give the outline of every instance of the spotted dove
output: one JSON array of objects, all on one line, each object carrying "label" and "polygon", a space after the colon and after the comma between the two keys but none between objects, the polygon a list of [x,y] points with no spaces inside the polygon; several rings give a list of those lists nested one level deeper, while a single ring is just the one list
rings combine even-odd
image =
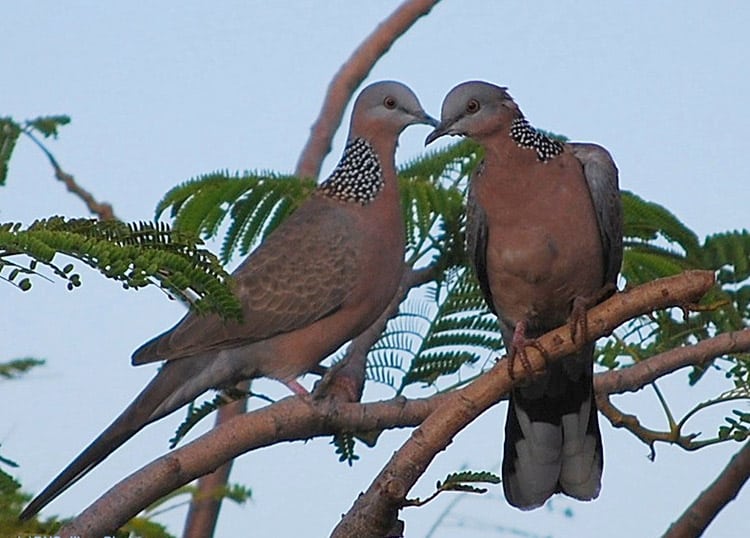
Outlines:
[{"label": "spotted dove", "polygon": [[243,322],[226,322],[217,315],[200,316],[190,312],[171,329],[140,347],[133,355],[133,365],[165,360],[164,366],[127,409],[32,501],[20,516],[23,520],[31,517],[145,426],[175,411],[211,388],[231,387],[243,379],[269,377],[293,385],[297,377],[316,367],[320,361],[374,322],[394,296],[402,275],[405,237],[394,159],[398,136],[411,124],[438,124],[426,114],[412,91],[401,83],[388,81],[371,84],[360,93],[353,108],[348,139],[343,156],[327,180],[238,267],[233,275],[234,290],[243,308]]},{"label": "spotted dove", "polygon": [[[531,127],[505,88],[474,80],[454,87],[443,100],[440,125],[427,137],[426,144],[446,134],[468,136],[480,143],[486,152],[484,158],[471,177],[467,205],[467,248],[488,306],[497,316],[510,356],[526,361],[525,347],[537,344],[532,339],[569,321],[574,335],[585,313],[585,307],[603,299],[615,286],[622,259],[622,221],[617,169],[609,153],[598,145],[560,142]],[[592,383],[594,343],[586,343],[581,350],[550,365],[544,374],[512,390],[506,423],[502,471],[505,496],[511,505],[526,510],[541,506],[553,493],[561,492],[581,500],[592,500],[600,494],[603,454]]]}]

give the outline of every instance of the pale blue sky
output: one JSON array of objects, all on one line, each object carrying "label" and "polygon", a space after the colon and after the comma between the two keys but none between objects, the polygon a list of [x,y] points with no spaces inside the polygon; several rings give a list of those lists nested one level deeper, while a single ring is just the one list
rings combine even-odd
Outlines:
[{"label": "pale blue sky", "polygon": [[[120,2],[42,1],[5,4],[0,15],[0,114],[22,119],[46,114],[67,113],[74,121],[50,147],[64,168],[126,220],[150,219],[157,201],[173,184],[215,169],[293,170],[330,78],[355,47],[399,2],[166,2],[150,5]],[[622,187],[668,207],[700,234],[747,227],[747,134],[750,117],[745,101],[750,92],[748,69],[750,4],[743,2],[546,2],[444,0],[378,63],[368,80],[397,79],[410,84],[432,115],[438,115],[443,95],[457,83],[478,78],[506,85],[531,122],[540,127],[606,146],[618,162]],[[130,367],[131,350],[178,319],[183,309],[155,289],[134,294],[85,270],[83,287],[70,294],[63,284],[39,281],[28,295],[0,284],[5,316],[0,359],[31,355],[46,358],[49,364],[18,382],[2,382],[0,434],[3,455],[21,463],[18,474],[27,490],[36,493],[109,423],[152,376],[156,366]],[[500,527],[520,529],[543,536],[649,536],[661,534],[719,471],[738,446],[718,446],[693,455],[661,445],[655,464],[647,461],[647,447],[603,421],[605,448],[604,490],[599,500],[584,504],[556,498],[553,509],[523,513],[507,508],[497,487],[489,499],[462,499],[456,513]],[[216,536],[325,536],[404,438],[404,432],[387,433],[376,451],[360,448],[361,459],[352,469],[338,462],[327,440],[282,445],[246,455],[237,460],[233,480],[253,487],[254,500],[243,508],[225,504]],[[19,142],[7,186],[0,189],[0,221],[25,221],[54,214],[85,216],[83,205],[56,183],[42,155],[27,140]],[[175,415],[141,433],[49,507],[45,513],[68,515],[79,511],[117,480],[163,452],[181,415]],[[504,406],[499,406],[470,427],[441,455],[411,494],[425,497],[436,481],[465,464],[475,469],[494,467],[500,459]],[[719,377],[696,390],[686,388],[684,371],[665,383],[665,391],[677,401],[677,413],[726,389]],[[746,491],[719,516],[708,536],[738,536],[747,532],[746,509],[750,494]],[[423,536],[452,497],[448,495],[428,507],[405,511],[407,536]],[[617,399],[627,411],[643,411],[652,427],[664,427],[651,391]],[[412,127],[404,134],[397,158],[402,161],[420,153],[427,127]],[[492,536],[478,531],[444,526],[436,537]],[[326,174],[338,159],[345,133],[342,128],[324,168]],[[164,516],[172,531],[180,533],[183,510]],[[269,384],[263,388],[282,396],[285,392]],[[562,514],[570,506],[574,518]]]}]

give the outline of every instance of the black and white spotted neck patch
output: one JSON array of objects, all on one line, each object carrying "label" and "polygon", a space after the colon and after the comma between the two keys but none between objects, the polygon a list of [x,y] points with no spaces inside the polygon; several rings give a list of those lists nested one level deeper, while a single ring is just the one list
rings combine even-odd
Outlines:
[{"label": "black and white spotted neck patch", "polygon": [[342,201],[358,203],[364,205],[371,203],[384,185],[383,174],[379,159],[370,143],[361,138],[355,138],[349,142],[345,148],[343,156],[329,177],[319,186],[319,190],[325,195]]}]

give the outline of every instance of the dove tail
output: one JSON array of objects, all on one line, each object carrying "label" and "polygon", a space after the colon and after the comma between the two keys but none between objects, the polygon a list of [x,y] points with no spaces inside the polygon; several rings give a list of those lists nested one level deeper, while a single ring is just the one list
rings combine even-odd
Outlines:
[{"label": "dove tail", "polygon": [[544,376],[514,390],[510,400],[505,431],[504,455],[502,468],[504,492],[509,503],[523,510],[539,507],[554,493],[561,492],[581,500],[590,500],[597,497],[600,490],[603,465],[603,452],[596,405],[593,396],[592,370],[593,348],[592,343],[573,356],[566,357],[551,365]]},{"label": "dove tail", "polygon": [[120,415],[23,510],[19,517],[22,520],[30,519],[44,507],[85,475],[143,428],[147,425],[167,415],[191,401],[211,387],[211,381],[201,377],[201,365],[205,367],[205,358],[200,356],[167,362],[152,380]]}]

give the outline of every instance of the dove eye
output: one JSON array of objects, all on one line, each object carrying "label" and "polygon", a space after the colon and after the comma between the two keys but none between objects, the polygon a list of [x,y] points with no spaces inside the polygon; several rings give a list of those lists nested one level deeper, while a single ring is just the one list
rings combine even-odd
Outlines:
[{"label": "dove eye", "polygon": [[478,100],[474,99],[470,99],[467,103],[466,108],[466,112],[472,114],[477,112],[480,108],[480,104]]},{"label": "dove eye", "polygon": [[389,109],[395,109],[397,104],[395,99],[393,97],[389,96],[387,97],[386,97],[383,103],[386,108]]}]

